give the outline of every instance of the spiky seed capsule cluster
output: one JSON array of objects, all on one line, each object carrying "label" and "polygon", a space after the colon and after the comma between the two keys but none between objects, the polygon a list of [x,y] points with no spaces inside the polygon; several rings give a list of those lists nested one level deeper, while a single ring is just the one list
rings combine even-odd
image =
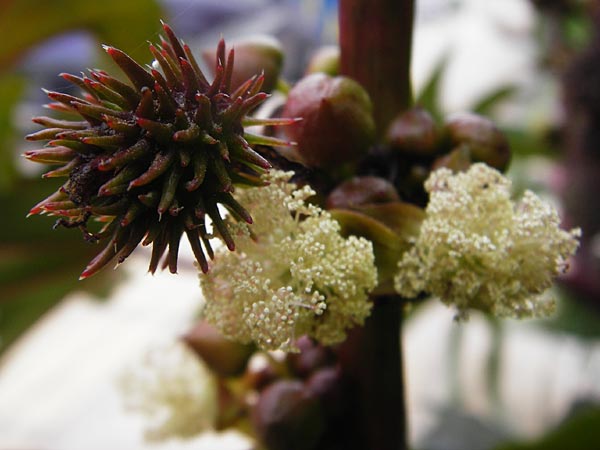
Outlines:
[{"label": "spiky seed capsule cluster", "polygon": [[[251,215],[231,195],[236,184],[259,186],[263,184],[260,177],[271,164],[249,146],[253,143],[278,144],[277,140],[244,133],[244,126],[258,124],[283,125],[294,121],[275,119],[262,121],[249,118],[247,114],[267,98],[267,94],[260,92],[264,76],[255,76],[234,89],[231,85],[234,57],[233,49],[227,55],[223,39],[218,45],[214,80],[209,83],[196,62],[188,46],[178,39],[168,25],[162,24],[167,38],[157,45],[149,45],[156,67],[144,68],[120,50],[105,45],[106,51],[131,82],[125,83],[100,70],[89,70],[89,76],[60,75],[85,93],[82,97],[56,92],[47,92],[50,109],[78,115],[80,120],[63,120],[39,116],[33,121],[48,128],[27,136],[28,140],[50,140],[45,148],[26,152],[27,159],[46,164],[63,164],[60,168],[45,173],[43,177],[68,177],[59,190],[32,208],[29,214],[46,214],[60,217],[56,225],[80,228],[89,241],[106,241],[104,249],[87,265],[80,278],[89,277],[114,259],[122,263],[139,244],[153,246],[149,270],[154,273],[167,250],[163,266],[176,273],[180,238],[185,232],[202,271],[209,270],[206,255],[213,258],[206,218],[210,217],[213,227],[231,251],[236,247],[218,209],[221,204],[236,218],[251,224]],[[97,233],[87,229],[91,218],[104,224]]]}]

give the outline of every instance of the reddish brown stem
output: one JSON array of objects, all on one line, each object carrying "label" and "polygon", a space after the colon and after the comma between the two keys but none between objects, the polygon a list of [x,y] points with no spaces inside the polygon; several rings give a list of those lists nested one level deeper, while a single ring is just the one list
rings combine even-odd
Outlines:
[{"label": "reddish brown stem", "polygon": [[340,0],[339,17],[341,55],[341,73],[350,77],[362,84],[369,93],[373,101],[376,124],[379,132],[383,132],[394,116],[411,105],[412,99],[410,76],[410,65],[414,8],[414,0]]},{"label": "reddish brown stem", "polygon": [[404,392],[404,381],[402,365],[401,326],[402,298],[395,296],[384,296],[375,298],[373,311],[363,328],[355,328],[339,351],[339,361],[345,378],[349,381],[352,398],[348,399],[349,409],[354,412],[347,417],[350,422],[346,424],[346,431],[352,434],[351,449],[407,450],[406,419]]}]

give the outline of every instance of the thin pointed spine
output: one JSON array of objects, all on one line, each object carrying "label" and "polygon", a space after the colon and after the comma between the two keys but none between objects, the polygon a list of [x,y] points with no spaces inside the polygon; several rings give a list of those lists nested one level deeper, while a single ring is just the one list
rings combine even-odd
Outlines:
[{"label": "thin pointed spine", "polygon": [[97,168],[101,171],[106,171],[118,168],[135,161],[144,156],[150,148],[150,145],[147,140],[143,139],[138,141],[133,145],[123,150],[118,151],[108,158],[100,161]]},{"label": "thin pointed spine", "polygon": [[174,51],[177,57],[186,57],[185,52],[181,42],[177,37],[169,25],[165,23],[161,20],[161,24]]},{"label": "thin pointed spine", "polygon": [[164,153],[157,153],[153,161],[145,172],[129,184],[129,189],[130,189],[148,184],[162,175],[172,164],[175,158],[175,153],[171,151],[168,151]]},{"label": "thin pointed spine", "polygon": [[190,181],[186,182],[185,187],[188,192],[191,192],[199,188],[202,184],[204,180],[206,174],[207,166],[207,155],[203,152],[197,152],[192,156],[192,161],[194,176]]},{"label": "thin pointed spine", "polygon": [[78,157],[71,160],[70,162],[63,166],[45,173],[41,176],[44,178],[56,178],[69,176],[71,172],[80,162],[80,158]]},{"label": "thin pointed spine", "polygon": [[181,177],[181,169],[178,165],[174,165],[164,182],[162,194],[157,210],[158,214],[160,215],[164,214],[168,210],[176,195],[180,177]]},{"label": "thin pointed spine", "polygon": [[71,130],[83,130],[88,127],[88,123],[84,121],[73,121],[56,119],[51,117],[43,116],[33,117],[32,121],[37,124],[50,128],[59,128]]},{"label": "thin pointed spine", "polygon": [[149,120],[155,119],[154,107],[153,100],[153,95],[151,89],[145,86],[141,91],[142,96],[140,102],[135,110],[135,114],[136,118],[151,119]]},{"label": "thin pointed spine", "polygon": [[222,218],[215,203],[208,203],[207,206],[207,212],[211,219],[215,228],[216,228],[227,247],[231,251],[235,251],[235,243],[233,238],[226,224]]},{"label": "thin pointed spine", "polygon": [[195,257],[198,264],[203,273],[207,273],[209,268],[207,259],[201,246],[199,238],[199,234],[197,230],[185,230],[188,240],[190,244]]},{"label": "thin pointed spine", "polygon": [[125,192],[131,180],[135,179],[140,172],[140,168],[133,166],[126,166],[118,172],[98,189],[98,196],[103,197]]},{"label": "thin pointed spine", "polygon": [[121,69],[136,88],[140,91],[144,87],[152,87],[154,83],[154,79],[150,73],[149,73],[141,66],[125,53],[122,51],[113,47],[108,46],[104,46],[105,50],[113,60]]},{"label": "thin pointed spine", "polygon": [[31,161],[48,164],[54,164],[67,163],[74,158],[78,154],[74,150],[63,146],[54,147],[28,151],[24,153],[24,157]]},{"label": "thin pointed spine", "polygon": [[110,88],[127,100],[128,109],[135,109],[141,98],[139,92],[137,91],[129,85],[109,75],[102,71],[90,71],[91,76],[102,84]]}]

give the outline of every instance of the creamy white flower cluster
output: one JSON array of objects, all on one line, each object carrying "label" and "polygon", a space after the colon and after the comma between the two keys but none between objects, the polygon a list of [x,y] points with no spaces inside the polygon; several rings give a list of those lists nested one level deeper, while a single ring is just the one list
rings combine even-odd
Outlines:
[{"label": "creamy white flower cluster", "polygon": [[145,437],[150,441],[161,441],[172,437],[189,438],[213,428],[217,412],[217,390],[216,385],[209,371],[200,361],[197,356],[182,343],[178,342],[171,345],[156,349],[146,354],[141,362],[121,377],[120,386],[123,392],[126,406],[129,410],[140,413],[149,419],[150,423],[145,432]]},{"label": "creamy white flower cluster", "polygon": [[412,249],[405,254],[399,263],[399,272],[395,279],[395,288],[402,296],[413,297],[423,292],[438,296],[444,303],[457,307],[459,317],[464,317],[469,309],[477,309],[499,316],[525,317],[547,315],[553,311],[554,301],[543,295],[558,274],[566,270],[568,258],[577,250],[580,230],[563,231],[559,228],[560,220],[555,209],[528,190],[516,205],[510,198],[511,182],[499,172],[483,164],[473,164],[467,172],[455,174],[444,168],[432,173],[425,185],[430,197],[425,219]]},{"label": "creamy white flower cluster", "polygon": [[252,212],[254,224],[250,227],[240,223],[229,223],[236,236],[236,252],[219,251],[209,273],[200,277],[206,301],[202,317],[214,325],[226,336],[244,343],[254,342],[264,350],[296,351],[295,338],[306,334],[327,345],[343,341],[349,328],[363,323],[372,307],[367,295],[377,284],[377,275],[371,241],[352,236],[346,239],[340,235],[340,226],[327,212],[305,201],[315,193],[307,186],[299,189],[288,181],[293,173],[273,172],[269,176],[269,186],[239,190],[235,197]]}]

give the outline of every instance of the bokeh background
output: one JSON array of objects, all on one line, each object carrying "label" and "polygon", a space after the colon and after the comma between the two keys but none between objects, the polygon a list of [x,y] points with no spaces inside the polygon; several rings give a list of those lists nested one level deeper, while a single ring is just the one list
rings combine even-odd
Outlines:
[{"label": "bokeh background", "polygon": [[[519,190],[532,188],[558,205],[567,227],[582,226],[582,245],[568,275],[555,288],[560,306],[551,319],[524,322],[495,320],[475,314],[468,323],[455,324],[452,311],[433,300],[413,309],[406,318],[405,337],[410,439],[416,450],[543,449],[598,449],[600,422],[600,68],[600,1],[592,0],[418,0],[413,57],[413,77],[417,101],[440,119],[453,112],[471,110],[493,117],[509,137],[514,156],[509,172]],[[44,113],[41,87],[63,91],[71,89],[57,74],[95,67],[118,73],[99,45],[109,43],[148,63],[147,41],[157,41],[162,17],[197,51],[213,47],[222,35],[229,41],[255,34],[275,35],[285,49],[284,78],[291,83],[300,78],[311,55],[321,46],[337,42],[336,1],[319,0],[105,0],[97,3],[78,0],[0,0],[0,287],[0,449],[98,450],[103,449],[249,449],[251,445],[239,434],[210,432],[185,440],[174,439],[150,444],[144,440],[146,419],[126,409],[119,384],[124,372],[145,370],[140,362],[148,351],[168,348],[190,325],[203,300],[190,256],[182,255],[179,276],[146,274],[143,248],[116,272],[108,271],[82,283],[76,278],[94,251],[74,230],[53,229],[50,217],[24,219],[30,207],[53,191],[50,180],[40,180],[38,167],[19,156],[31,147],[21,137],[35,130],[30,117]]]}]

